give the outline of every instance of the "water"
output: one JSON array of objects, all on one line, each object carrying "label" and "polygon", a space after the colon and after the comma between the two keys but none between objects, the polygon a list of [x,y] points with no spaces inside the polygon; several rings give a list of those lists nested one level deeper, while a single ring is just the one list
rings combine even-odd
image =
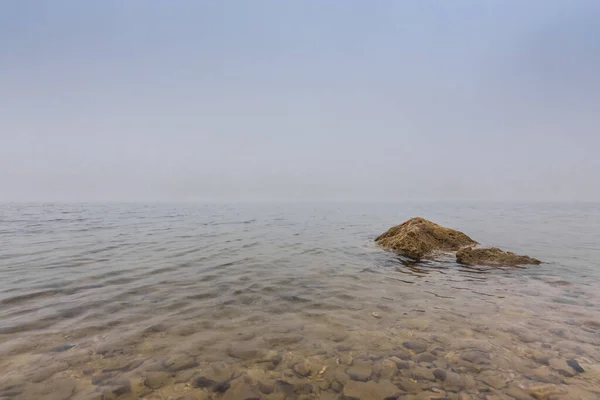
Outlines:
[{"label": "water", "polygon": [[[369,204],[306,203],[302,204],[185,205],[135,204],[0,205],[0,399],[239,399],[378,398],[425,399],[600,399],[600,204],[463,204],[459,203]],[[416,215],[462,231],[479,241],[544,260],[541,266],[510,269],[465,268],[448,258],[415,264],[378,248],[372,241],[380,232]]]}]

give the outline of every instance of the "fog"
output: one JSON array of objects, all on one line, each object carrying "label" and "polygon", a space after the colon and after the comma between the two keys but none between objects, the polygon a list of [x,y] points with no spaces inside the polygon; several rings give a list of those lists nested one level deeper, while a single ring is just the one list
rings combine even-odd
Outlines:
[{"label": "fog", "polygon": [[287,200],[400,201],[404,200],[543,201],[600,200],[600,23],[600,1],[381,1],[216,1],[112,1],[90,2],[62,1],[0,2],[0,201],[240,201]]}]

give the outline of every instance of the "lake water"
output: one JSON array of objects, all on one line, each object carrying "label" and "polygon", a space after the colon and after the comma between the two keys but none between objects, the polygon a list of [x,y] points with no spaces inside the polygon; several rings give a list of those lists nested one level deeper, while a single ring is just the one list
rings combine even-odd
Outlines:
[{"label": "lake water", "polygon": [[[501,204],[431,203],[365,204],[309,203],[295,204],[260,203],[254,204],[0,204],[0,399],[281,399],[600,399],[600,204]],[[379,233],[416,215],[462,231],[478,241],[542,259],[543,265],[508,269],[468,268],[456,264],[450,256],[417,264],[380,249],[373,241]]]}]

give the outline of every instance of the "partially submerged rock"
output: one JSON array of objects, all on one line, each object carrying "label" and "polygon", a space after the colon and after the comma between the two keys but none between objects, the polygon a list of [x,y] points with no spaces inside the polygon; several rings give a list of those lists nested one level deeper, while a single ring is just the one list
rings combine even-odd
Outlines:
[{"label": "partially submerged rock", "polygon": [[400,225],[392,227],[386,232],[376,238],[376,242],[383,247],[402,255],[418,260],[437,251],[457,251],[463,247],[478,244],[464,233],[441,226],[423,218],[417,217],[409,220]]},{"label": "partially submerged rock", "polygon": [[457,262],[466,265],[503,266],[513,266],[529,264],[541,264],[539,260],[523,255],[519,255],[493,247],[475,247],[478,243],[462,232],[444,227],[420,217],[416,217],[391,228],[374,240],[385,249],[416,260],[431,256],[438,252],[456,252]]},{"label": "partially submerged rock", "polygon": [[493,247],[489,248],[475,248],[467,247],[459,250],[456,255],[458,263],[469,265],[502,266],[514,266],[528,264],[539,264],[542,262],[532,257],[522,255],[518,255],[514,253],[501,250],[501,249]]}]

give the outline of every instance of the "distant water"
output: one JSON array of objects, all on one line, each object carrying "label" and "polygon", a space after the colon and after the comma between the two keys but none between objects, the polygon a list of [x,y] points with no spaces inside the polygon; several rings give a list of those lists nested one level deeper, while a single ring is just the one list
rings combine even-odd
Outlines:
[{"label": "distant water", "polygon": [[[460,203],[338,204],[334,203],[266,204],[72,204],[0,204],[0,398],[50,399],[149,398],[157,399],[198,398],[377,398],[378,390],[395,398],[506,399],[519,398],[600,399],[600,204],[468,204]],[[542,259],[543,265],[511,269],[468,268],[455,264],[451,258],[415,264],[378,248],[372,240],[382,231],[417,215],[464,232],[479,242]]]}]

